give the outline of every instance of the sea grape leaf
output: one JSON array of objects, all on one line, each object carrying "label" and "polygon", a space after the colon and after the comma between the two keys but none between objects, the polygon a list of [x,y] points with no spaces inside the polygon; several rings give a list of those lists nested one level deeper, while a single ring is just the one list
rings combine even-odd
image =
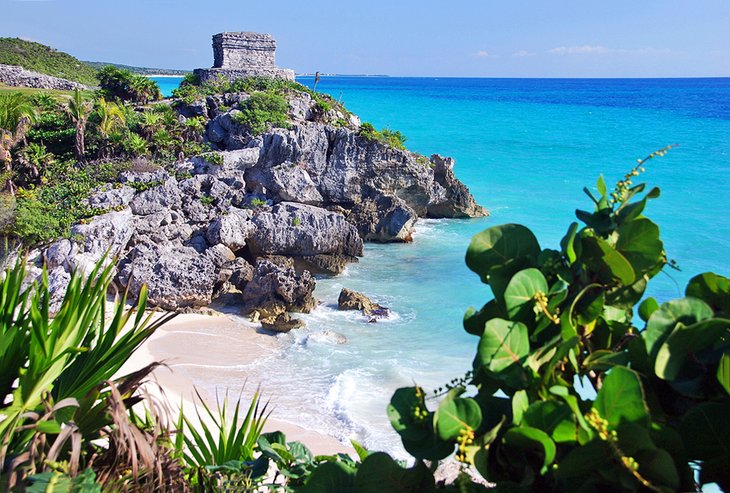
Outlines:
[{"label": "sea grape leaf", "polygon": [[613,460],[613,454],[608,444],[600,439],[595,439],[582,446],[576,447],[571,450],[561,459],[556,472],[556,477],[560,479],[565,479],[588,476],[595,472],[598,468],[602,467]]},{"label": "sea grape leaf", "polygon": [[481,410],[479,404],[474,399],[457,397],[457,393],[451,391],[447,396],[440,404],[434,416],[434,425],[440,438],[445,441],[457,439],[463,430],[477,430],[481,424],[482,416]]},{"label": "sea grape leaf", "polygon": [[539,429],[526,426],[520,426],[509,429],[505,434],[503,440],[505,445],[523,450],[528,449],[541,449],[543,460],[543,470],[553,462],[555,458],[556,450],[555,444],[548,434]]},{"label": "sea grape leaf", "polygon": [[561,247],[563,252],[568,260],[569,264],[574,263],[577,258],[577,255],[574,247],[575,243],[576,234],[578,229],[578,223],[572,222],[565,236],[561,240]]},{"label": "sea grape leaf", "polygon": [[707,402],[692,407],[682,418],[679,429],[689,460],[708,460],[719,457],[726,457],[730,464],[730,413],[730,402],[726,401],[721,403]]},{"label": "sea grape leaf", "polygon": [[433,413],[429,413],[425,416],[415,419],[415,409],[425,411],[425,403],[415,387],[397,389],[392,397],[387,409],[387,414],[394,429],[401,437],[405,449],[416,458],[428,460],[441,460],[450,454],[455,447],[452,443],[441,441],[433,428]]},{"label": "sea grape leaf", "polygon": [[524,324],[497,318],[488,321],[481,337],[478,349],[478,357],[481,363],[491,371],[495,373],[499,373],[514,365],[520,365],[529,353],[529,341],[527,328]]},{"label": "sea grape leaf", "polygon": [[679,476],[672,456],[666,451],[662,449],[656,449],[652,450],[642,450],[634,454],[635,459],[639,465],[639,473],[652,484],[660,488],[661,491],[673,492],[678,490],[679,484]]},{"label": "sea grape leaf", "polygon": [[616,250],[622,254],[631,264],[635,272],[645,272],[651,269],[661,262],[663,257],[663,244],[660,238],[659,227],[647,218],[642,217],[624,223],[618,229],[619,236],[616,245]]},{"label": "sea grape leaf", "polygon": [[333,462],[329,461],[321,464],[312,471],[304,486],[299,490],[303,493],[355,493],[355,476],[356,470],[346,465],[342,462]]},{"label": "sea grape leaf", "polygon": [[655,360],[661,346],[669,336],[679,322],[686,326],[690,325],[713,316],[713,310],[704,302],[695,298],[682,298],[662,304],[659,309],[653,312],[647,323],[646,329],[641,333],[647,348],[647,352],[651,361]]},{"label": "sea grape leaf", "polygon": [[618,352],[610,350],[597,350],[589,354],[590,355],[583,361],[583,365],[586,370],[592,370],[603,371],[608,370],[616,366],[624,366],[628,364],[629,360],[629,354],[626,352]]},{"label": "sea grape leaf", "polygon": [[535,268],[530,268],[517,272],[509,282],[504,293],[504,299],[508,314],[511,319],[516,319],[523,312],[527,309],[531,308],[535,294],[539,292],[546,294],[548,291],[547,281],[541,271]]},{"label": "sea grape leaf", "polygon": [[546,433],[551,435],[562,422],[569,422],[575,429],[575,423],[572,417],[573,414],[568,405],[563,402],[552,400],[538,401],[534,403],[524,412],[523,417],[524,425],[542,430]]},{"label": "sea grape leaf", "polygon": [[721,358],[720,362],[718,366],[717,374],[717,378],[721,385],[729,395],[730,393],[730,353],[725,353]]},{"label": "sea grape leaf", "polygon": [[483,282],[489,284],[488,274],[490,269],[496,266],[502,265],[509,260],[527,257],[535,260],[540,252],[540,246],[534,234],[527,227],[516,224],[506,224],[493,227],[479,233],[473,237],[466,253],[466,263],[469,268],[480,276]]},{"label": "sea grape leaf", "polygon": [[639,422],[643,423],[648,421],[649,413],[645,400],[643,390],[639,376],[633,371],[625,367],[617,366],[612,369],[605,378],[594,402],[593,407],[601,417],[607,420],[610,428],[614,429],[622,423],[631,422]]},{"label": "sea grape leaf", "polygon": [[355,485],[357,493],[429,493],[435,491],[435,482],[432,474],[424,464],[419,461],[411,469],[405,469],[388,455],[381,452],[370,454],[359,467],[355,479]]},{"label": "sea grape leaf", "polygon": [[583,259],[587,266],[600,277],[601,282],[608,284],[617,281],[624,285],[629,285],[633,283],[636,277],[635,272],[630,262],[619,252],[606,241],[596,236],[584,236],[581,242],[583,250]]},{"label": "sea grape leaf", "polygon": [[730,333],[730,320],[713,318],[687,326],[679,325],[666,339],[659,349],[655,362],[655,371],[657,376],[665,380],[674,380],[677,376],[688,357],[692,357],[702,350],[718,344],[725,338],[725,345],[730,344],[728,337]]},{"label": "sea grape leaf", "polygon": [[658,309],[659,309],[659,305],[655,298],[651,297],[647,297],[640,305],[638,311],[640,318],[645,322],[647,322],[653,313]]},{"label": "sea grape leaf", "polygon": [[502,317],[502,312],[495,300],[491,300],[478,311],[471,307],[465,313],[463,321],[463,326],[467,333],[478,336],[482,336],[486,322],[492,318]]},{"label": "sea grape leaf", "polygon": [[688,284],[685,291],[686,296],[698,298],[704,301],[716,312],[722,316],[730,317],[730,279],[711,272],[707,272],[696,276],[691,279]]},{"label": "sea grape leaf", "polygon": [[522,419],[524,412],[529,406],[529,399],[525,390],[519,390],[513,395],[511,400],[512,412],[512,420],[515,425],[521,424]]}]

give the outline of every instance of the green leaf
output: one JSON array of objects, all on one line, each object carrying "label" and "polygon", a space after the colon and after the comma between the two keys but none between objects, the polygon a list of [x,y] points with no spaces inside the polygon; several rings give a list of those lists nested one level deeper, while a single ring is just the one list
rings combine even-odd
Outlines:
[{"label": "green leaf", "polygon": [[478,347],[478,357],[481,363],[492,372],[499,373],[515,365],[520,365],[529,353],[529,343],[527,327],[523,324],[502,319],[493,319],[487,322]]},{"label": "green leaf", "polygon": [[529,399],[525,390],[518,390],[513,396],[511,400],[512,412],[512,420],[515,425],[521,424],[524,411],[530,406]]},{"label": "green leaf", "polygon": [[509,260],[527,257],[535,261],[541,250],[535,235],[527,228],[517,224],[507,224],[490,228],[474,236],[468,248],[466,256],[466,263],[469,268],[480,276],[483,282],[489,284],[488,272],[491,268],[505,264]]},{"label": "green leaf", "polygon": [[679,429],[689,460],[708,460],[724,456],[730,465],[730,461],[730,409],[730,401],[721,403],[706,402],[695,406],[683,416]]},{"label": "green leaf", "polygon": [[649,357],[654,362],[661,346],[679,322],[686,326],[711,317],[713,316],[713,311],[707,304],[700,300],[693,298],[685,298],[675,300],[662,304],[658,310],[654,311],[648,321],[646,329],[642,333],[642,338],[644,339]]},{"label": "green leaf", "polygon": [[582,446],[576,447],[571,450],[561,459],[556,472],[556,477],[560,479],[567,479],[592,475],[598,469],[604,466],[612,461],[614,457],[612,452],[607,443],[599,439],[595,439]]},{"label": "green leaf", "polygon": [[359,459],[362,461],[363,460],[369,455],[370,455],[370,452],[366,449],[360,443],[353,439],[351,439],[350,442],[357,454]]},{"label": "green leaf", "polygon": [[424,411],[426,407],[422,395],[420,397],[415,387],[397,389],[387,407],[387,413],[393,427],[401,437],[405,449],[416,458],[428,460],[441,460],[453,452],[454,444],[440,440],[433,427],[433,414],[429,413],[425,416],[415,419],[415,410]]},{"label": "green leaf", "polygon": [[648,421],[649,415],[640,378],[635,372],[627,368],[618,366],[612,369],[606,377],[593,405],[593,409],[597,411],[601,417],[607,420],[610,428],[614,429],[622,423],[633,422],[639,422],[644,423]]},{"label": "green leaf", "polygon": [[463,325],[466,332],[477,336],[481,336],[484,330],[485,325],[488,320],[492,318],[502,318],[503,314],[495,300],[491,300],[478,311],[471,307],[466,310],[463,321]]},{"label": "green leaf", "polygon": [[565,256],[568,260],[569,264],[573,264],[577,260],[577,256],[574,248],[576,235],[578,228],[578,223],[573,222],[569,227],[568,231],[561,241],[561,247],[563,252]]},{"label": "green leaf", "polygon": [[659,305],[657,301],[652,297],[647,297],[640,305],[638,311],[640,318],[646,323],[655,311],[659,309]]},{"label": "green leaf", "polygon": [[546,294],[548,290],[547,282],[541,271],[535,268],[530,268],[521,271],[514,275],[510,281],[504,293],[504,299],[509,318],[514,320],[522,312],[531,309],[534,299],[535,294],[539,292]]},{"label": "green leaf", "polygon": [[508,429],[504,436],[503,441],[505,445],[523,450],[540,449],[543,459],[543,471],[554,461],[556,452],[556,446],[552,439],[543,431],[538,429],[524,426]]},{"label": "green leaf", "polygon": [[355,493],[355,470],[341,462],[324,462],[314,469],[303,487],[299,490],[303,493]]},{"label": "green leaf", "polygon": [[617,352],[610,350],[598,350],[589,354],[589,355],[583,362],[583,367],[587,370],[592,370],[603,371],[608,370],[616,366],[624,366],[628,364],[629,360],[629,354],[626,352]]},{"label": "green leaf", "polygon": [[583,249],[583,259],[587,266],[600,277],[600,281],[607,284],[617,281],[624,285],[629,285],[633,283],[636,277],[634,270],[630,262],[607,242],[599,237],[591,236],[584,236],[581,241]]},{"label": "green leaf", "polygon": [[720,362],[718,366],[717,374],[717,378],[721,385],[729,395],[730,393],[730,353],[725,353],[721,358]]},{"label": "green leaf", "polygon": [[385,453],[378,452],[372,454],[361,463],[355,478],[355,485],[357,493],[430,493],[435,491],[435,482],[432,474],[422,462],[417,462],[415,466],[409,469],[404,469]]},{"label": "green leaf", "polygon": [[680,372],[687,358],[694,358],[695,354],[706,348],[711,347],[720,341],[725,337],[726,345],[730,343],[727,338],[730,334],[730,320],[720,319],[709,319],[687,326],[679,325],[666,339],[658,351],[655,362],[655,371],[657,376],[665,380],[674,380]]},{"label": "green leaf", "polygon": [[599,193],[604,198],[607,194],[607,189],[606,185],[605,180],[602,174],[598,178],[596,186]]},{"label": "green leaf", "polygon": [[701,299],[709,305],[714,311],[724,315],[726,317],[730,317],[730,279],[711,272],[707,272],[696,276],[691,279],[687,285],[685,293],[687,297],[693,297]]},{"label": "green leaf", "polygon": [[440,438],[445,441],[457,439],[463,430],[475,430],[479,428],[482,418],[481,410],[477,402],[469,398],[459,398],[452,390],[440,404],[434,416],[434,425]]},{"label": "green leaf", "polygon": [[650,270],[655,267],[663,261],[663,244],[660,238],[659,227],[646,217],[642,217],[623,223],[618,229],[619,236],[616,245],[616,250],[622,254],[631,264],[635,272],[645,272]]},{"label": "green leaf", "polygon": [[652,484],[662,489],[662,491],[671,492],[677,491],[679,484],[679,476],[672,456],[666,451],[662,449],[657,449],[653,450],[642,450],[634,454],[634,458],[639,465],[639,473]]},{"label": "green leaf", "polygon": [[[525,412],[523,418],[523,425],[539,429],[551,435],[561,423],[569,423],[574,430],[576,427],[572,412],[569,406],[563,402],[558,401],[552,400],[539,401],[532,404]],[[575,431],[572,435],[575,436]]]}]

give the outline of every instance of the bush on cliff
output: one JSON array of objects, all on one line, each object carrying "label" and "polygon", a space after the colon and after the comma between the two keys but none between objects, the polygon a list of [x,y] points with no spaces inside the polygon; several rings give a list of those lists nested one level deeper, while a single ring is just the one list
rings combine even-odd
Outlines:
[{"label": "bush on cliff", "polygon": [[97,73],[101,93],[106,99],[121,101],[128,101],[143,104],[162,99],[162,94],[160,89],[156,82],[149,78],[141,75],[135,74],[125,69],[120,69],[113,66],[106,66]]},{"label": "bush on cliff", "polygon": [[248,99],[241,103],[241,108],[240,112],[235,114],[234,120],[241,125],[247,127],[250,133],[255,136],[263,133],[271,127],[289,128],[287,111],[289,107],[287,102],[282,95],[264,92],[253,92]]}]

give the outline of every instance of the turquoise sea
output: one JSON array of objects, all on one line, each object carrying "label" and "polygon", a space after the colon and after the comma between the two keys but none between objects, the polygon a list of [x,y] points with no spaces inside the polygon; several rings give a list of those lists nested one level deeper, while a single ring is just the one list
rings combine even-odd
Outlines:
[{"label": "turquoise sea", "polygon": [[[695,274],[711,270],[730,277],[730,210],[730,79],[500,79],[324,77],[316,88],[341,100],[365,121],[405,133],[408,147],[427,155],[434,153],[456,157],[456,175],[469,186],[478,201],[492,212],[490,217],[477,220],[431,220],[419,222],[414,243],[406,245],[366,245],[365,256],[339,277],[318,280],[317,295],[325,304],[306,317],[307,329],[279,337],[279,351],[251,366],[233,367],[197,383],[210,387],[240,386],[245,378],[260,383],[277,407],[277,414],[299,424],[344,438],[353,437],[370,446],[399,453],[398,439],[387,422],[385,407],[395,388],[414,383],[433,388],[465,373],[470,367],[478,340],[461,329],[461,318],[467,306],[482,306],[490,292],[464,265],[464,253],[472,235],[489,226],[508,222],[525,224],[535,231],[543,247],[556,247],[574,216],[574,209],[592,206],[581,188],[593,188],[600,173],[613,184],[642,157],[669,144],[680,144],[664,157],[650,162],[642,180],[662,188],[662,197],[650,203],[646,213],[661,226],[667,253],[683,270],[669,270],[655,279],[648,292],[662,301],[682,296],[684,285]],[[335,310],[337,296],[342,286],[362,291],[394,310],[393,320],[368,325],[360,316]],[[164,92],[169,92],[179,79],[161,79]],[[332,333],[344,335],[348,343],[338,345]],[[311,77],[299,81],[312,87]]]}]

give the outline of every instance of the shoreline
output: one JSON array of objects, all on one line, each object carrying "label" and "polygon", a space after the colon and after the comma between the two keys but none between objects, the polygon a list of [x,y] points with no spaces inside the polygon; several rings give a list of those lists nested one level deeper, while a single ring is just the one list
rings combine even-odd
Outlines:
[{"label": "shoreline", "polygon": [[[251,395],[259,387],[259,382],[249,381],[243,374],[244,389],[220,387],[214,393],[196,384],[196,374],[205,369],[240,367],[274,354],[277,349],[276,336],[260,332],[256,324],[236,320],[221,312],[215,312],[211,315],[197,314],[181,314],[157,330],[132,356],[119,371],[119,375],[127,374],[154,362],[164,363],[152,373],[151,379],[154,383],[146,387],[154,396],[163,398],[175,417],[181,402],[188,416],[197,418],[194,411],[194,393],[196,388],[207,404],[215,409],[217,398],[222,398],[227,393],[232,405],[240,392],[242,408],[246,409]],[[294,422],[296,417],[280,415],[274,402],[269,408],[270,414],[263,432],[283,431],[289,441],[301,441],[316,455],[329,455],[339,453],[354,453],[353,448],[334,437],[300,426]],[[262,402],[267,402],[266,388],[261,388]],[[228,351],[220,351],[225,347]]]}]

